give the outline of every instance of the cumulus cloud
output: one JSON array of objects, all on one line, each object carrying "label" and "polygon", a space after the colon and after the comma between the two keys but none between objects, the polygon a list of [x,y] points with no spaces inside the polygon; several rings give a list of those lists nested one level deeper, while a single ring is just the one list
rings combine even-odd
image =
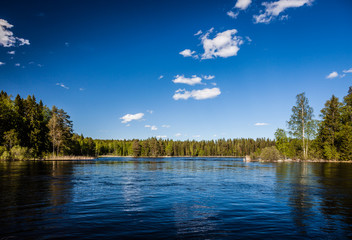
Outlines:
[{"label": "cumulus cloud", "polygon": [[183,76],[185,75],[176,75],[174,80],[171,80],[175,83],[180,83],[190,85],[192,86],[198,84],[202,84],[202,78],[199,77],[195,75],[194,76],[193,74],[191,78],[187,78]]},{"label": "cumulus cloud", "polygon": [[243,10],[247,9],[250,4],[251,4],[252,0],[238,0],[236,3],[235,8],[237,8]]},{"label": "cumulus cloud", "polygon": [[62,83],[56,83],[56,85],[66,89],[68,89],[70,88],[66,86]]},{"label": "cumulus cloud", "polygon": [[203,59],[211,59],[217,57],[221,57],[225,58],[237,55],[237,53],[240,49],[239,46],[243,44],[243,40],[239,37],[236,36],[237,32],[237,30],[235,29],[227,30],[223,32],[218,33],[213,39],[209,38],[210,33],[214,30],[213,29],[212,27],[207,33],[202,36],[201,40],[204,50],[204,52],[201,57]]},{"label": "cumulus cloud", "polygon": [[[301,7],[305,5],[311,5],[311,3],[315,0],[278,0],[280,1],[272,2],[263,2],[262,4],[265,8],[264,12],[258,15],[254,15],[255,24],[256,23],[268,23],[278,16],[288,8],[294,8]],[[284,17],[284,19],[286,18],[288,17]]]},{"label": "cumulus cloud", "polygon": [[14,55],[15,53],[15,51],[8,51],[7,53],[11,55]]},{"label": "cumulus cloud", "polygon": [[10,29],[14,26],[10,24],[5,20],[4,19],[0,19],[0,46],[7,47],[12,47],[16,46],[29,45],[29,40],[28,40],[21,38],[15,37],[12,31],[8,30]]},{"label": "cumulus cloud", "polygon": [[5,65],[7,63],[1,62],[0,61],[0,66]]},{"label": "cumulus cloud", "polygon": [[160,80],[160,79],[164,78],[163,74],[162,76],[161,74],[158,79]]},{"label": "cumulus cloud", "polygon": [[266,123],[256,123],[253,125],[258,126],[266,126],[270,124]]},{"label": "cumulus cloud", "polygon": [[170,128],[172,126],[168,125],[165,125],[165,124],[161,126],[164,128]]},{"label": "cumulus cloud", "polygon": [[332,72],[327,76],[325,77],[328,79],[332,79],[338,77],[338,74],[335,70],[334,72]]},{"label": "cumulus cloud", "polygon": [[189,50],[191,49],[186,49],[182,51],[178,54],[180,54],[185,57],[192,57],[197,58],[198,56],[194,54],[197,52],[193,51]]},{"label": "cumulus cloud", "polygon": [[343,70],[344,73],[352,73],[352,68],[351,68],[347,70]]},{"label": "cumulus cloud", "polygon": [[122,118],[122,123],[126,123],[130,122],[134,120],[139,120],[143,118],[144,114],[145,113],[138,113],[136,114],[127,114],[120,118],[121,120]]},{"label": "cumulus cloud", "polygon": [[202,136],[200,135],[194,135],[191,137],[196,138],[200,138]]},{"label": "cumulus cloud", "polygon": [[158,128],[154,125],[145,125],[146,128],[149,128],[153,131],[157,130]]},{"label": "cumulus cloud", "polygon": [[175,136],[177,137],[179,137],[183,134],[179,133],[176,133]]},{"label": "cumulus cloud", "polygon": [[18,67],[22,64],[19,63],[16,63],[15,66]]},{"label": "cumulus cloud", "polygon": [[152,110],[146,110],[149,114],[153,114],[154,111]]},{"label": "cumulus cloud", "polygon": [[239,13],[240,12],[236,12],[236,13],[230,10],[230,12],[229,10],[226,14],[230,17],[234,19],[236,19],[238,17]]},{"label": "cumulus cloud", "polygon": [[202,77],[207,80],[211,80],[215,78],[215,76],[213,75],[203,75]]},{"label": "cumulus cloud", "polygon": [[186,100],[190,98],[192,98],[196,100],[201,100],[213,98],[214,98],[222,93],[221,92],[219,88],[204,88],[206,89],[198,90],[187,91],[184,89],[178,89],[173,96],[174,101],[175,100],[179,100],[182,99]]}]

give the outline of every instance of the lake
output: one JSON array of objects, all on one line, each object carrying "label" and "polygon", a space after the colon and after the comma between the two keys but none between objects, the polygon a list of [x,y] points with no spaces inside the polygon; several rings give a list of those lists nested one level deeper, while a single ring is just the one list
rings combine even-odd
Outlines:
[{"label": "lake", "polygon": [[0,162],[0,239],[171,239],[182,239],[186,238],[205,239],[352,239],[352,163],[306,163],[288,162],[272,163],[244,162],[240,159],[226,158],[105,158],[87,161],[24,161]]}]

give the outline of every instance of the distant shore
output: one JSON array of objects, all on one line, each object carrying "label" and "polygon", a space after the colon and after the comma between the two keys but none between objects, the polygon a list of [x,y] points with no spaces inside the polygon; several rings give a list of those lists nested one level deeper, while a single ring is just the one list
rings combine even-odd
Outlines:
[{"label": "distant shore", "polygon": [[234,156],[140,156],[136,157],[132,156],[126,156],[108,155],[100,155],[96,158],[113,158],[118,157],[122,158],[126,157],[131,158],[177,158],[175,157],[180,158],[182,157],[187,158],[242,158],[244,159],[246,157]]},{"label": "distant shore", "polygon": [[39,160],[48,160],[55,161],[64,160],[62,161],[69,160],[92,160],[97,158],[98,157],[86,156],[57,156],[53,157],[48,157],[41,159],[36,159]]},{"label": "distant shore", "polygon": [[[137,157],[131,156],[127,156],[107,155],[101,155],[96,158],[137,158],[135,159],[142,158],[239,158],[246,159],[246,157],[232,156],[153,156],[141,156]],[[330,160],[318,159],[313,160],[313,159],[304,160],[298,159],[289,159],[269,160],[258,159],[248,160],[247,158],[246,162],[331,162],[342,163],[340,162],[348,163],[352,163],[352,160],[350,161]]]}]

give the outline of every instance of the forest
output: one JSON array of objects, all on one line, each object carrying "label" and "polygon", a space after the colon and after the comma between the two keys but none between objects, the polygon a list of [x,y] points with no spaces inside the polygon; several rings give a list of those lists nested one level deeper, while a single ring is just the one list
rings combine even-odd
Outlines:
[{"label": "forest", "polygon": [[315,120],[313,108],[309,106],[308,98],[303,93],[296,95],[296,105],[292,107],[292,114],[287,123],[287,130],[279,128],[275,133],[275,139],[263,138],[252,139],[248,138],[232,139],[222,139],[202,141],[189,140],[183,141],[164,139],[151,138],[143,140],[136,139],[128,140],[108,140],[94,139],[73,133],[73,124],[69,116],[65,111],[54,106],[50,110],[41,100],[37,102],[35,96],[29,96],[25,99],[17,95],[14,99],[2,90],[0,94],[0,160],[46,159],[55,156],[96,156],[106,155],[144,157],[173,156],[249,156],[253,159],[275,160],[280,159],[299,159],[352,160],[352,86],[341,103],[335,95],[327,100],[324,107],[320,112],[320,120]]},{"label": "forest", "polygon": [[73,133],[73,125],[69,115],[65,111],[54,106],[50,109],[40,100],[38,103],[35,96],[28,96],[25,100],[18,95],[14,100],[5,92],[1,90],[0,97],[0,159],[5,160],[43,159],[49,156],[68,155],[95,156],[95,144],[92,138],[87,138]]}]

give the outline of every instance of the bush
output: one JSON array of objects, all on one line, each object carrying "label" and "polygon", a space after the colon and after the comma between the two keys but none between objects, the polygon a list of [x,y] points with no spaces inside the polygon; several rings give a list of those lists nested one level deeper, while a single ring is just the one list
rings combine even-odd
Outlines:
[{"label": "bush", "polygon": [[6,150],[4,151],[3,151],[0,157],[1,160],[10,160],[11,158],[10,152]]},{"label": "bush", "polygon": [[14,160],[24,160],[28,158],[28,151],[26,147],[22,147],[18,145],[17,145],[13,147],[12,147],[10,151],[11,157]]},{"label": "bush", "polygon": [[262,150],[260,157],[264,160],[279,160],[281,158],[280,153],[276,147],[272,146],[273,147],[267,147]]}]

